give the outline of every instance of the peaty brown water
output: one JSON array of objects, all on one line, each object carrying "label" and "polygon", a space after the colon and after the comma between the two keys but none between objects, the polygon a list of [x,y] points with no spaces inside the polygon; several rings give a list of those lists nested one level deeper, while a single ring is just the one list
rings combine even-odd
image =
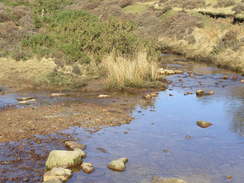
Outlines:
[{"label": "peaty brown water", "polygon": [[[17,142],[0,143],[0,182],[41,182],[44,169],[45,160],[50,150],[57,149],[64,149],[63,141],[67,139],[74,139],[81,143],[87,144],[87,157],[85,161],[93,163],[97,170],[91,174],[87,175],[80,171],[75,172],[68,183],[148,183],[155,176],[175,177],[183,179],[190,183],[223,183],[227,182],[238,183],[243,183],[244,178],[244,84],[240,83],[241,76],[238,76],[238,80],[220,79],[225,75],[232,77],[233,73],[213,67],[205,65],[178,62],[167,66],[170,68],[177,68],[186,71],[183,75],[179,75],[169,76],[168,79],[173,81],[168,90],[161,92],[157,98],[145,106],[136,106],[132,115],[135,119],[129,124],[116,127],[105,128],[97,132],[87,129],[72,127],[60,133],[46,136],[36,136],[35,138],[27,139]],[[109,161],[122,157],[127,157],[129,161],[125,172],[114,172],[106,168]],[[185,92],[194,92],[198,89],[206,89],[215,91],[215,95],[197,98],[195,94],[191,95],[184,95]],[[199,128],[196,124],[196,120],[205,120],[213,123],[213,126],[205,129]],[[226,176],[232,176],[231,180],[227,180]]]}]

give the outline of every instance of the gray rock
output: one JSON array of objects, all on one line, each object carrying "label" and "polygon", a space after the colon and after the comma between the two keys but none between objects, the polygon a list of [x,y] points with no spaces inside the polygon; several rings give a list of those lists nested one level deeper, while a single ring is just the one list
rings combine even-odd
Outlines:
[{"label": "gray rock", "polygon": [[181,179],[173,178],[167,178],[157,177],[153,177],[153,179],[151,183],[187,183],[187,182]]},{"label": "gray rock", "polygon": [[108,168],[115,171],[124,171],[126,167],[125,165],[128,161],[128,158],[122,158],[115,160],[111,161],[108,165]]},{"label": "gray rock", "polygon": [[59,180],[63,182],[68,180],[72,175],[72,171],[68,169],[60,168],[53,168],[52,170],[48,171],[44,174],[43,179],[44,181]]},{"label": "gray rock", "polygon": [[58,150],[54,150],[50,152],[48,158],[46,162],[46,167],[48,170],[53,168],[58,167],[67,168],[76,166],[81,164],[82,162],[82,158],[85,158],[86,155],[85,152],[79,149],[77,149],[73,151]]}]

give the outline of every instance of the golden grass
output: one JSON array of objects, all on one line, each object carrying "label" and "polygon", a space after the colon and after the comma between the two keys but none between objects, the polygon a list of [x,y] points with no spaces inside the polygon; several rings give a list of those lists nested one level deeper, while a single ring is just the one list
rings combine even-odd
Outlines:
[{"label": "golden grass", "polygon": [[103,62],[103,66],[105,69],[107,75],[106,80],[106,84],[108,88],[116,88],[120,89],[128,87],[144,87],[146,86],[148,82],[152,82],[158,80],[159,76],[157,72],[159,68],[159,66],[156,62],[147,60],[147,55],[144,53],[139,53],[137,57],[136,58],[131,60],[126,58],[120,57],[115,58],[111,56],[108,56]]},{"label": "golden grass", "polygon": [[46,77],[49,73],[53,72],[53,71],[56,67],[56,65],[52,59],[48,59],[42,58],[44,59],[39,60],[35,58],[25,61],[18,61],[8,58],[0,58],[0,81],[6,84],[12,85],[13,84],[17,87],[25,88],[27,85],[32,86],[30,85],[41,83]]}]

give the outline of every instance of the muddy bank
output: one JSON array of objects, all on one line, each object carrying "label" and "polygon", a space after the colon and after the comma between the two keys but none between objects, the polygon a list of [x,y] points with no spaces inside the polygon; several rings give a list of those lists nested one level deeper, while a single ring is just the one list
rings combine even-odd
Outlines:
[{"label": "muddy bank", "polygon": [[98,129],[102,127],[113,126],[129,123],[132,119],[129,115],[129,108],[116,108],[109,106],[104,106],[93,104],[57,104],[51,106],[31,107],[19,109],[6,109],[0,112],[0,123],[1,127],[0,134],[0,142],[23,139],[24,138],[30,137],[35,134],[49,134],[56,131],[64,129],[71,126],[75,126],[87,128],[96,128]]},{"label": "muddy bank", "polygon": [[144,94],[154,90],[150,89],[146,90],[140,90],[132,89],[129,93],[129,91],[123,93],[113,92],[108,93],[108,97],[104,98],[99,98],[99,92],[87,93],[72,93],[71,96],[59,97],[51,97],[46,93],[41,95],[39,94],[30,94],[26,93],[21,95],[28,96],[33,96],[37,101],[28,105],[19,105],[16,99],[19,95],[7,95],[1,98],[0,99],[8,105],[0,105],[0,123],[1,127],[0,132],[0,142],[19,140],[25,138],[29,138],[36,134],[41,135],[45,135],[74,126],[86,128],[91,128],[97,130],[105,127],[114,126],[118,126],[124,124],[128,124],[132,120],[131,113],[136,105],[141,105],[146,106],[152,104],[153,100],[148,101],[142,98]]}]

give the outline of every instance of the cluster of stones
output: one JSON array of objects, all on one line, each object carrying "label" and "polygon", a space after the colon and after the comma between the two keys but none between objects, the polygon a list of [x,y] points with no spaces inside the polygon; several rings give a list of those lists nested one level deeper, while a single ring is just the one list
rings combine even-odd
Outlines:
[{"label": "cluster of stones", "polygon": [[149,93],[143,96],[144,99],[151,99],[157,96],[158,96],[158,92],[151,92],[153,93]]},{"label": "cluster of stones", "polygon": [[[86,149],[86,145],[80,144],[73,141],[65,141],[65,146],[71,150],[54,150],[50,152],[46,162],[46,170],[47,170],[43,177],[43,179],[44,183],[59,183],[66,182],[72,175],[72,168],[75,167],[79,167],[81,168],[83,172],[88,174],[92,173],[95,169],[92,163],[84,162],[83,161],[84,158],[86,158],[86,154],[84,150]],[[125,165],[128,161],[128,159],[126,158],[122,158],[115,160],[111,161],[108,165],[108,168],[115,171],[124,171],[126,167]]]},{"label": "cluster of stones", "polygon": [[160,68],[158,72],[160,75],[170,75],[179,74],[183,74],[184,72],[180,70],[172,70],[161,68]]}]

